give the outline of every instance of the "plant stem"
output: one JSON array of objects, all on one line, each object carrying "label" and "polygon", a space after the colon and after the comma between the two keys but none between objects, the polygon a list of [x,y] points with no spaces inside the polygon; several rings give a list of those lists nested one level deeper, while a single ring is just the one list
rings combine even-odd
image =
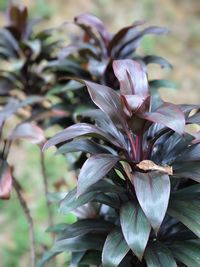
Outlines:
[{"label": "plant stem", "polygon": [[134,142],[132,135],[128,130],[127,133],[127,134],[130,141],[132,153],[133,159],[136,159],[136,150]]},{"label": "plant stem", "polygon": [[15,178],[16,177],[12,176],[13,182],[13,186],[16,192],[18,199],[26,217],[29,227],[30,244],[31,254],[31,267],[35,267],[36,265],[36,253],[35,242],[34,229],[34,225],[32,217],[29,209],[26,202],[21,193],[21,187],[19,183]]},{"label": "plant stem", "polygon": [[53,215],[51,209],[50,203],[48,199],[48,192],[49,194],[48,187],[48,178],[46,172],[45,163],[45,159],[44,154],[41,150],[41,169],[43,181],[44,187],[45,196],[46,204],[48,215],[48,222],[49,226],[53,226]]}]

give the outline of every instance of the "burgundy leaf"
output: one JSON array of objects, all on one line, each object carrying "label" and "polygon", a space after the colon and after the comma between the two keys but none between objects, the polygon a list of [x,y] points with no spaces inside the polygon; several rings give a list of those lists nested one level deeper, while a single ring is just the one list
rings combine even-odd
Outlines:
[{"label": "burgundy leaf", "polygon": [[158,108],[155,112],[148,112],[139,114],[139,116],[147,120],[157,123],[161,124],[173,130],[179,134],[181,135],[184,133],[185,127],[185,119],[184,114],[180,109],[179,107],[173,104],[165,102],[165,103]]},{"label": "burgundy leaf", "polygon": [[168,206],[170,191],[170,183],[169,176],[159,172],[156,171],[152,172],[143,173],[137,172],[133,173],[131,181],[134,185],[137,197],[141,207],[143,210],[146,216],[153,228],[157,233],[164,218]]},{"label": "burgundy leaf", "polygon": [[144,21],[135,21],[133,25],[125,27],[118,31],[113,37],[109,44],[108,49],[109,53],[111,53],[112,49],[115,48],[116,44],[119,44],[127,34],[130,30],[136,28],[136,27],[141,25],[144,24]]},{"label": "burgundy leaf", "polygon": [[116,76],[120,83],[120,90],[122,95],[130,95],[134,94],[142,96],[147,96],[148,94],[148,82],[146,73],[143,69],[142,65],[136,61],[127,59],[128,60],[115,60],[113,63],[113,69]]},{"label": "burgundy leaf", "polygon": [[101,85],[91,82],[85,81],[85,83],[88,89],[90,96],[93,101],[102,111],[106,113],[117,127],[117,128],[126,130],[126,124],[124,116],[125,116],[120,99],[119,95],[112,89],[106,86]]},{"label": "burgundy leaf", "polygon": [[44,150],[49,148],[50,147],[66,141],[70,141],[71,139],[76,138],[82,136],[87,136],[101,138],[117,146],[120,146],[116,140],[110,135],[102,131],[99,127],[85,123],[79,123],[74,125],[73,125],[58,133],[53,137],[46,142],[43,148]]},{"label": "burgundy leaf", "polygon": [[101,20],[91,14],[87,13],[83,13],[75,18],[75,22],[78,24],[82,24],[88,27],[92,27],[96,29],[101,36],[105,43],[107,44],[109,41],[111,37],[110,34],[105,27]]},{"label": "burgundy leaf", "polygon": [[43,142],[44,140],[45,142],[45,138],[43,130],[39,127],[32,123],[22,123],[15,128],[11,134],[9,139],[11,140],[22,139],[20,138],[29,140],[33,143],[38,143],[38,144]]},{"label": "burgundy leaf", "polygon": [[4,163],[1,163],[0,178],[0,199],[8,199],[10,198],[10,194],[12,187],[12,180],[11,171],[9,166],[6,162],[2,162]]},{"label": "burgundy leaf", "polygon": [[99,154],[91,157],[85,162],[80,172],[78,180],[77,193],[79,195],[83,194],[89,187],[101,179],[104,178],[107,173],[112,169],[119,159],[119,157],[109,154]]},{"label": "burgundy leaf", "polygon": [[148,34],[161,35],[167,34],[169,31],[165,28],[161,27],[151,26],[139,32],[137,32],[133,31],[133,36],[129,35],[131,36],[122,44],[117,53],[117,56],[122,56],[120,57],[126,58],[130,56],[130,54],[132,54],[139,45],[143,37]]}]

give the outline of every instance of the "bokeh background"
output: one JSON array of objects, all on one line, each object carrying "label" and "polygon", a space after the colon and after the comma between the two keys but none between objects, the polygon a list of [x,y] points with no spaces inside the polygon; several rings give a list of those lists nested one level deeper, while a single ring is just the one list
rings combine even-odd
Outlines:
[{"label": "bokeh background", "polygon": [[[162,78],[171,80],[176,83],[177,89],[160,89],[162,96],[165,100],[177,103],[191,103],[200,104],[200,20],[200,0],[80,0],[25,0],[15,2],[27,5],[30,9],[31,16],[45,18],[40,27],[59,27],[66,21],[72,21],[73,17],[83,12],[90,12],[101,18],[108,27],[111,32],[115,32],[120,28],[130,24],[136,20],[146,20],[148,25],[157,25],[167,27],[170,31],[170,35],[165,37],[157,37],[147,36],[143,41],[141,50],[146,54],[156,54],[167,58],[174,66],[173,70],[162,70],[157,66],[151,67],[150,74],[151,78]],[[11,160],[14,164],[16,156],[20,163],[16,169],[16,174],[23,186],[26,198],[32,212],[35,223],[37,250],[39,256],[43,251],[51,245],[51,236],[45,230],[48,224],[43,189],[40,182],[41,180],[39,156],[39,149],[25,142],[21,151],[14,150]],[[28,227],[23,213],[20,208],[15,194],[13,193],[10,201],[6,202],[0,202],[0,267],[25,267],[29,266],[29,248]],[[68,165],[65,158],[59,157],[54,157],[53,151],[48,151],[46,157],[46,163],[50,186],[52,190],[60,188],[65,191],[73,186],[73,172],[69,171]],[[54,212],[55,222],[72,222],[75,218],[71,215],[65,217],[58,214],[56,206]],[[4,18],[5,10],[9,3],[9,0],[0,0],[0,25],[4,25]],[[58,263],[58,267],[63,266]]]}]

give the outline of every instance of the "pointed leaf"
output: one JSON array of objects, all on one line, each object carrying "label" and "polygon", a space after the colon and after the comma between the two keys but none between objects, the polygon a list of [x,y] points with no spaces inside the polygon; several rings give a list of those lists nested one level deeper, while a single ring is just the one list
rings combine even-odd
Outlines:
[{"label": "pointed leaf", "polygon": [[74,140],[68,143],[63,145],[64,146],[59,147],[56,153],[57,154],[65,154],[71,152],[78,152],[80,151],[92,154],[105,153],[110,151],[105,147],[98,144],[91,140],[83,139],[79,139],[81,140]]},{"label": "pointed leaf", "polygon": [[104,139],[105,140],[119,146],[119,144],[114,140],[113,140],[112,136],[104,132],[98,127],[90,124],[84,123],[79,123],[74,125],[73,125],[60,132],[46,142],[43,148],[45,150],[52,146],[53,146],[65,141],[69,141],[74,138],[84,136],[92,136],[98,138]]},{"label": "pointed leaf", "polygon": [[101,251],[103,247],[103,245],[105,241],[105,235],[101,233],[102,234],[93,233],[89,233],[89,234],[77,236],[77,237],[63,239],[61,240],[57,240],[55,243],[54,247],[55,251],[59,252],[60,251],[78,251],[89,250],[93,249],[94,250]]},{"label": "pointed leaf", "polygon": [[194,240],[190,240],[182,242],[173,242],[175,243],[171,245],[171,250],[175,258],[179,261],[185,264],[186,266],[191,267],[199,267],[200,265],[200,240],[198,239]]},{"label": "pointed leaf", "polygon": [[146,249],[145,255],[145,259],[148,267],[177,267],[177,265],[173,256],[167,247],[160,243],[156,244],[153,244]]},{"label": "pointed leaf", "polygon": [[133,95],[131,94],[146,96],[148,95],[148,82],[146,73],[143,69],[142,65],[138,62],[133,60],[126,59],[128,60],[115,60],[113,63],[113,69],[116,76],[120,83],[120,91],[122,95]]},{"label": "pointed leaf", "polygon": [[168,206],[170,191],[170,183],[169,176],[165,174],[156,171],[154,172],[143,173],[137,172],[133,173],[132,178],[132,182],[134,185],[137,197],[141,207],[150,223],[157,233],[163,220]]},{"label": "pointed leaf", "polygon": [[104,220],[100,219],[83,219],[71,224],[65,225],[65,227],[61,232],[60,230],[61,236],[60,234],[59,240],[62,240],[67,238],[71,238],[86,234],[93,232],[98,233],[106,233],[112,230],[113,224]]},{"label": "pointed leaf", "polygon": [[119,228],[115,228],[107,237],[103,248],[102,257],[102,262],[104,267],[117,267],[120,263],[124,257],[125,257],[129,250],[129,248],[125,241],[122,233],[120,229]]},{"label": "pointed leaf", "polygon": [[[108,48],[109,53],[111,53],[113,48],[122,41],[123,41],[124,37],[126,37],[126,36],[130,30],[131,30],[145,23],[143,22],[145,21],[137,21],[133,23],[133,25],[125,27],[119,30],[113,37],[109,43]],[[114,55],[112,55],[113,57],[114,59]]]},{"label": "pointed leaf", "polygon": [[85,162],[80,172],[78,180],[77,193],[79,195],[83,194],[89,187],[101,179],[105,177],[108,172],[113,168],[119,159],[119,158],[110,154],[99,154],[91,157]]},{"label": "pointed leaf", "polygon": [[105,86],[91,82],[85,81],[85,83],[88,89],[90,96],[92,100],[102,111],[106,113],[117,127],[121,129],[121,128],[126,129],[125,119],[124,118],[125,114],[124,114],[120,99],[117,93],[112,89],[106,86]]},{"label": "pointed leaf", "polygon": [[[200,211],[200,204],[199,200],[186,200],[188,201],[173,199],[170,203],[169,207],[168,212],[171,216],[175,218],[181,222],[185,225],[200,238],[200,215],[199,217]],[[187,198],[187,195],[184,197]]]},{"label": "pointed leaf", "polygon": [[156,110],[154,111],[156,112],[148,112],[140,114],[141,117],[150,121],[164,125],[173,130],[181,135],[184,133],[185,125],[185,118],[183,113],[178,106],[174,105],[175,104],[167,103],[166,102]]},{"label": "pointed leaf", "polygon": [[107,44],[110,39],[110,34],[105,27],[105,26],[101,20],[95,16],[91,14],[87,13],[83,13],[75,18],[75,22],[78,24],[83,24],[83,25],[95,28],[97,30],[104,41]]},{"label": "pointed leaf", "polygon": [[151,231],[151,227],[148,221],[141,208],[134,203],[128,202],[122,208],[120,212],[120,220],[123,234],[126,241],[129,247],[137,257],[141,260],[143,256],[144,251],[148,241],[150,232]]},{"label": "pointed leaf", "polygon": [[163,68],[169,68],[171,69],[173,67],[168,60],[165,59],[165,58],[153,55],[148,55],[150,56],[145,56],[143,59],[146,64],[158,64]]},{"label": "pointed leaf", "polygon": [[77,192],[76,188],[69,192],[61,202],[60,207],[60,212],[64,214],[66,214],[75,209],[91,201],[97,197],[99,193],[103,193],[110,192],[118,194],[120,194],[124,193],[124,189],[121,187],[117,186],[114,184],[109,180],[104,179],[96,183],[89,188],[87,192],[77,198]]}]

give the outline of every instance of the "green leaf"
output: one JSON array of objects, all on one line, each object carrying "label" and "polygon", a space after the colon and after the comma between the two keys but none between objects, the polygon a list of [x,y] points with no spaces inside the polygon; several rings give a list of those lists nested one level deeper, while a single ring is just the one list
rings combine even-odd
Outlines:
[{"label": "green leaf", "polygon": [[152,244],[152,245],[147,247],[146,251],[144,256],[148,267],[177,267],[177,265],[170,251],[169,251],[167,247],[160,243],[156,243],[158,244]]},{"label": "green leaf", "polygon": [[145,56],[143,59],[146,64],[158,64],[163,68],[171,68],[169,69],[173,68],[173,67],[169,61],[162,57],[157,56],[153,55],[147,55],[149,56]]},{"label": "green leaf", "polygon": [[90,186],[97,182],[101,179],[105,177],[105,176],[115,165],[119,159],[119,158],[110,154],[99,154],[91,157],[85,162],[80,172],[78,180],[77,193],[79,196],[85,192]]},{"label": "green leaf", "polygon": [[150,232],[151,231],[151,227],[147,219],[142,210],[139,206],[134,203],[128,202],[121,209],[120,216],[120,220],[123,234],[126,241],[129,247],[140,260],[142,259],[144,251],[148,241]]},{"label": "green leaf", "polygon": [[127,244],[124,239],[123,235],[120,229],[121,228],[115,228],[107,237],[103,248],[102,257],[102,262],[104,267],[117,267],[120,263],[124,257],[125,257],[129,250],[129,248]]},{"label": "green leaf", "polygon": [[75,188],[67,194],[65,198],[61,201],[60,205],[60,209],[59,209],[62,214],[66,214],[83,205],[91,201],[95,197],[97,193],[96,191],[92,191],[84,194],[80,196],[77,199],[77,192],[76,188]]},{"label": "green leaf", "polygon": [[168,206],[170,191],[170,183],[169,176],[159,172],[155,171],[153,172],[143,173],[137,172],[133,173],[132,178],[132,182],[134,185],[137,197],[141,207],[150,223],[157,233],[163,220]]},{"label": "green leaf", "polygon": [[172,253],[177,260],[185,264],[186,266],[191,267],[199,267],[200,265],[200,241],[199,239],[197,240],[190,240],[182,242],[175,242],[170,246]]},{"label": "green leaf", "polygon": [[200,183],[200,161],[187,161],[183,162],[174,162],[173,165],[174,174],[173,175],[174,177],[183,178],[189,178]]},{"label": "green leaf", "polygon": [[81,260],[80,264],[82,264],[92,266],[92,265],[99,266],[101,265],[101,252],[97,251],[90,251],[86,253]]},{"label": "green leaf", "polygon": [[113,224],[104,220],[100,219],[83,219],[71,224],[66,225],[64,229],[61,232],[61,236],[60,234],[59,240],[64,240],[62,239],[77,237],[77,236],[86,234],[92,232],[105,233],[111,231]]},{"label": "green leaf", "polygon": [[58,252],[53,249],[52,249],[48,251],[44,253],[44,254],[42,258],[39,262],[38,267],[45,267],[47,262],[49,261],[56,256],[62,252]]},{"label": "green leaf", "polygon": [[182,201],[187,200],[185,201],[190,200],[200,200],[200,184],[196,184],[192,186],[191,186],[178,190],[174,192],[172,192],[171,197],[172,198],[178,200],[184,200]]},{"label": "green leaf", "polygon": [[54,246],[53,249],[58,252],[67,251],[81,251],[92,250],[90,249],[101,251],[103,247],[103,245],[105,241],[105,235],[101,234],[93,233],[89,233],[89,234],[77,236],[77,237],[62,239],[63,240],[58,240],[56,241]]},{"label": "green leaf", "polygon": [[[175,218],[182,222],[185,225],[193,232],[199,237],[200,237],[200,202],[197,200],[191,200],[187,201],[181,200],[177,200],[173,199],[170,203],[168,211],[169,215],[170,215]],[[184,197],[187,198],[187,195]]]},{"label": "green leaf", "polygon": [[87,192],[77,198],[77,190],[76,188],[69,192],[61,202],[60,207],[60,212],[64,214],[66,214],[75,209],[93,200],[101,193],[111,192],[113,193],[120,194],[124,193],[124,189],[121,187],[117,186],[114,184],[113,184],[111,180],[104,179],[93,185],[89,188]]}]

